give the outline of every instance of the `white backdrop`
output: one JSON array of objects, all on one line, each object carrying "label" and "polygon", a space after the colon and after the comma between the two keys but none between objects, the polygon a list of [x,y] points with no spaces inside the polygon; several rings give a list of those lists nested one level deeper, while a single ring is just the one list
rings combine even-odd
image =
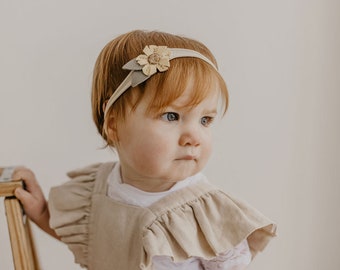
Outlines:
[{"label": "white backdrop", "polygon": [[[201,40],[213,51],[219,62],[220,70],[228,83],[230,94],[230,109],[217,129],[214,154],[205,172],[212,180],[229,192],[245,199],[278,223],[278,236],[265,251],[256,258],[250,269],[254,270],[319,269],[338,270],[340,266],[339,248],[340,234],[339,226],[340,182],[340,121],[340,52],[340,2],[336,0],[236,1],[159,0],[131,1],[76,0],[42,1],[0,0],[0,166],[24,164],[34,170],[47,196],[50,187],[66,181],[65,171],[95,162],[113,159],[113,155],[107,150],[100,150],[102,143],[91,120],[90,105],[91,72],[98,53],[107,42],[119,34],[135,29],[161,30],[184,35]],[[43,269],[79,269],[67,247],[46,235],[34,226],[34,232]],[[0,269],[13,269],[3,205],[0,205]]]}]

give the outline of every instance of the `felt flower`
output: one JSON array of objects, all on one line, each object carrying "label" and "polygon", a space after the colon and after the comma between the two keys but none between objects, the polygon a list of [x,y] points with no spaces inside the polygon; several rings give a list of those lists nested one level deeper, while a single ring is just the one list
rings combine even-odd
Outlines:
[{"label": "felt flower", "polygon": [[142,70],[145,75],[150,76],[154,74],[158,71],[163,72],[167,70],[170,66],[170,50],[165,46],[160,46],[150,45],[145,47],[143,51],[145,53],[140,55],[136,58],[137,63],[141,66],[143,66]]}]

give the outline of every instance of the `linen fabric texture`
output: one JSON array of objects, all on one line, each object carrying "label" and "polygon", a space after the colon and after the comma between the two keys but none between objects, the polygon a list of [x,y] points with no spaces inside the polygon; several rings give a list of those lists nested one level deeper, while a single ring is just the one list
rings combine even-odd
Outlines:
[{"label": "linen fabric texture", "polygon": [[67,173],[71,180],[62,185],[51,189],[49,197],[50,225],[74,254],[75,262],[90,270],[95,269],[105,270],[114,269],[128,270],[135,269],[151,270],[153,256],[170,256],[174,262],[180,262],[192,257],[198,257],[209,261],[220,254],[232,249],[244,240],[247,239],[253,259],[258,252],[263,250],[275,234],[277,226],[255,209],[246,203],[231,197],[210,183],[201,182],[176,191],[165,197],[148,207],[141,207],[117,202],[107,196],[107,178],[116,163],[103,163],[93,165]]}]

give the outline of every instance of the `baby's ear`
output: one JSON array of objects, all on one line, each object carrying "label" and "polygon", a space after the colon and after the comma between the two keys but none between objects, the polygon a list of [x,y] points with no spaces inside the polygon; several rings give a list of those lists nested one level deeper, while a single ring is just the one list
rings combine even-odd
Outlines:
[{"label": "baby's ear", "polygon": [[[106,121],[104,121],[104,125],[103,127],[106,139],[108,143],[108,144],[113,146],[118,142],[117,129],[117,124],[115,120],[115,118],[112,114],[108,117],[110,118]],[[104,115],[105,113],[105,112],[108,100],[106,100],[102,105],[102,109]]]},{"label": "baby's ear", "polygon": [[106,133],[107,139],[109,144],[114,146],[118,141],[117,127],[117,123],[114,117],[112,116],[110,116],[107,122],[106,129]]}]

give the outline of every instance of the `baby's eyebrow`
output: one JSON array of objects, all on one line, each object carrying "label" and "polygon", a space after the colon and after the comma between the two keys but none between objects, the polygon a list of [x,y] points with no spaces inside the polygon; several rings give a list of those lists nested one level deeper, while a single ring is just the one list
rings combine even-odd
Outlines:
[{"label": "baby's eyebrow", "polygon": [[[181,110],[186,109],[190,110],[195,108],[197,105],[180,104],[176,104],[175,102],[173,103],[168,105],[167,108],[168,109]],[[204,112],[207,113],[217,113],[217,109],[214,107],[210,109],[205,109]]]},{"label": "baby's eyebrow", "polygon": [[216,109],[212,109],[210,110],[204,110],[203,113],[206,114],[210,114],[208,115],[213,114],[213,115],[217,114],[217,110]]}]

